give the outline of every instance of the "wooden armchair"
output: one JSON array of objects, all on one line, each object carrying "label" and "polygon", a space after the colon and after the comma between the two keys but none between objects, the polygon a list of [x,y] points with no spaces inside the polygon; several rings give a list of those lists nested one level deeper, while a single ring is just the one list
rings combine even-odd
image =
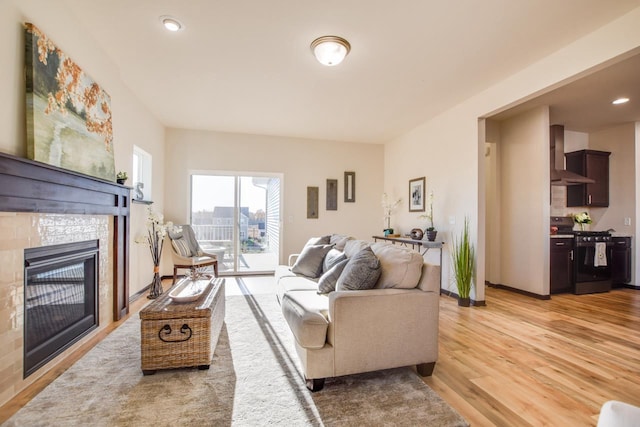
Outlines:
[{"label": "wooden armchair", "polygon": [[167,233],[171,242],[172,257],[174,266],[173,271],[173,284],[177,279],[177,269],[189,269],[192,274],[199,269],[209,267],[213,267],[215,277],[218,277],[218,264],[217,255],[204,252],[196,240],[195,233],[190,225],[184,224],[175,227]]}]

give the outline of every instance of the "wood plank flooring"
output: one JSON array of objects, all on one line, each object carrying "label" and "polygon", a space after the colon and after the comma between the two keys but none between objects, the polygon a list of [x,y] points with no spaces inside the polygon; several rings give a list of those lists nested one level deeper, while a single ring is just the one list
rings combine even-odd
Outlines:
[{"label": "wood plank flooring", "polygon": [[[488,288],[486,292],[487,307],[459,308],[455,299],[441,295],[439,360],[433,376],[424,380],[474,426],[595,426],[600,407],[606,400],[617,399],[640,406],[640,290],[615,290],[610,293],[578,296],[567,294],[555,296],[550,300],[542,301],[500,289]],[[0,409],[0,425],[118,325],[110,327],[42,378]],[[135,315],[148,300],[142,298],[131,305],[131,315]],[[244,278],[243,283],[253,279]],[[228,280],[229,285],[236,281]]]},{"label": "wood plank flooring", "polygon": [[486,426],[583,426],[596,425],[600,407],[606,400],[621,400],[640,406],[640,291],[624,289],[601,294],[581,295],[561,294],[545,302],[504,290],[486,288],[487,307],[460,308],[453,298],[441,297],[439,360],[434,375],[424,380],[473,425]]}]

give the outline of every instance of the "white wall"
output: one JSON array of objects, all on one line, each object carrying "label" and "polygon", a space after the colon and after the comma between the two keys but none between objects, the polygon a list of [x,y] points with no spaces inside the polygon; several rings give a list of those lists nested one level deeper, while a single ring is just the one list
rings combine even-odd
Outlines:
[{"label": "white wall", "polygon": [[[154,156],[154,206],[162,210],[164,191],[161,183],[164,172],[164,128],[146,109],[120,79],[119,71],[97,44],[88,34],[82,22],[75,20],[72,12],[65,7],[63,3],[44,0],[0,0],[0,92],[2,99],[0,103],[0,152],[26,157],[25,94],[24,67],[24,47],[23,22],[30,22],[37,26],[60,48],[110,94],[113,119],[114,153],[116,170],[126,170],[131,177],[133,144],[140,145]],[[152,265],[148,251],[132,245],[130,264],[130,289],[133,294],[148,284],[152,275]],[[133,237],[143,232],[145,210],[139,205],[133,205],[131,212],[132,225],[131,232]]]},{"label": "white wall", "polygon": [[501,198],[500,211],[501,225],[500,248],[500,284],[540,295],[549,295],[549,258],[548,241],[550,196],[549,191],[550,176],[549,171],[549,107],[543,106],[527,112],[501,123],[501,128],[499,173],[501,186]]},{"label": "white wall", "polygon": [[[381,200],[383,189],[383,146],[376,144],[361,144],[254,135],[174,129],[168,129],[165,174],[166,202],[165,217],[177,223],[184,223],[189,221],[189,172],[216,171],[229,171],[275,173],[284,173],[283,191],[281,263],[291,253],[298,253],[309,237],[334,233],[348,234],[361,239],[371,240],[371,235],[382,232],[383,226]],[[306,219],[306,186],[318,186],[320,191],[318,219]],[[356,203],[343,203],[344,171],[356,171]],[[326,179],[338,179],[338,211],[325,211]]]},{"label": "white wall", "polygon": [[[478,185],[479,171],[484,163],[484,138],[478,139],[478,118],[490,116],[534,97],[564,82],[579,78],[587,70],[601,66],[619,55],[628,54],[640,46],[640,7],[548,56],[506,79],[433,118],[387,144],[385,148],[385,190],[406,193],[407,180],[416,176],[426,175],[429,183],[435,191],[437,202],[434,210],[439,230],[447,234],[454,228],[447,220],[453,216],[458,227],[465,215],[470,215],[473,238],[477,247],[484,251],[485,241],[478,241],[478,227],[485,228],[485,212],[480,208],[479,199],[485,197],[483,188]],[[409,229],[416,224],[415,216],[405,213],[399,219],[399,228]],[[484,299],[484,287],[479,287],[472,292],[472,299]],[[477,283],[484,283],[484,272],[479,270],[476,279]],[[525,230],[523,238],[540,238]],[[444,265],[445,286],[448,279],[448,265]]]}]

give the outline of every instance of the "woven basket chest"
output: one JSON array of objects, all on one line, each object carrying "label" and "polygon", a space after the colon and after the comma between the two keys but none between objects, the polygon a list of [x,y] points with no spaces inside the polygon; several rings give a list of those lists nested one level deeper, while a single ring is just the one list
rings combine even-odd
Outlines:
[{"label": "woven basket chest", "polygon": [[171,291],[190,279],[185,278],[140,311],[141,325],[141,367],[144,375],[152,374],[159,369],[187,367],[209,368],[222,326],[225,313],[225,279],[213,278],[204,284],[204,292],[193,302],[175,302],[169,295]]}]

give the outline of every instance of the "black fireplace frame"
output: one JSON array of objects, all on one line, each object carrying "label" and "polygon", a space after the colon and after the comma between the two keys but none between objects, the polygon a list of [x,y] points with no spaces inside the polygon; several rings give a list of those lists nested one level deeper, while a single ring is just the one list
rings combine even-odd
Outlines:
[{"label": "black fireplace frame", "polygon": [[[26,378],[99,326],[99,240],[87,240],[25,249],[24,296],[25,305],[24,318],[24,344],[23,349],[24,357],[23,378]],[[82,315],[70,322],[68,299],[75,299],[67,297],[69,280],[79,280],[66,274],[63,279],[50,278],[44,279],[45,299],[60,301],[60,292],[64,295],[68,303],[55,305],[41,304],[31,309],[35,310],[40,307],[58,307],[54,309],[38,309],[39,314],[34,319],[40,319],[36,324],[47,324],[43,334],[43,328],[31,325],[28,304],[29,287],[38,285],[30,282],[29,277],[36,274],[62,268],[77,263],[83,263],[82,288],[83,309]],[[29,334],[40,333],[40,337],[36,339],[37,343],[30,343]],[[53,320],[57,317],[63,319],[58,330]],[[74,289],[71,293],[77,295]]]}]

